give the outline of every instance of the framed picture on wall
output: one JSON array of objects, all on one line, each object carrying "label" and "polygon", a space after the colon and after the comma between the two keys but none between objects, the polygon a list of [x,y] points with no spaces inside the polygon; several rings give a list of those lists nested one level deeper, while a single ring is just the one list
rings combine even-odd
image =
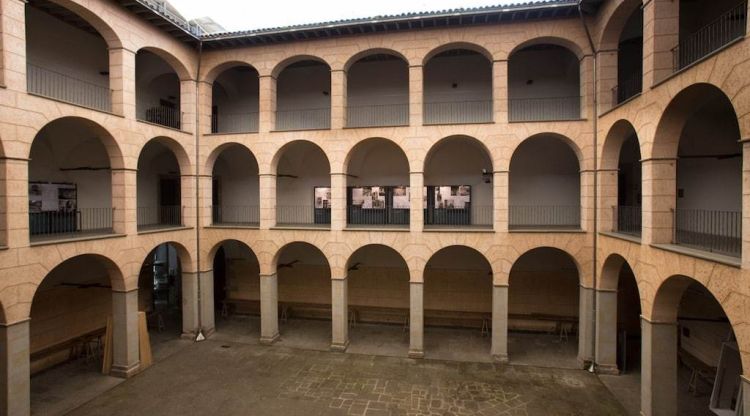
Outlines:
[{"label": "framed picture on wall", "polygon": [[314,207],[317,209],[329,209],[331,205],[330,206],[331,196],[331,187],[314,187]]}]

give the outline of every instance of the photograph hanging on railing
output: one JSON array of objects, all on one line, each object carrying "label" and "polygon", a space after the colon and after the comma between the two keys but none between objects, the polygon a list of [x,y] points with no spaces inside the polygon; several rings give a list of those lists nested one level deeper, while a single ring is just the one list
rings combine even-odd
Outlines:
[{"label": "photograph hanging on railing", "polygon": [[358,187],[352,188],[352,205],[357,206],[363,209],[385,209],[386,205],[386,201],[385,188],[378,186],[368,186],[366,187]]},{"label": "photograph hanging on railing", "polygon": [[465,209],[471,201],[471,186],[467,185],[461,185],[459,186],[441,186],[435,187],[435,207],[439,209]]},{"label": "photograph hanging on railing", "polygon": [[77,185],[69,183],[55,183],[31,182],[29,185],[29,213],[52,212],[74,212],[77,208]]},{"label": "photograph hanging on railing", "polygon": [[314,187],[315,209],[329,209],[331,205],[330,206],[331,196],[331,187]]},{"label": "photograph hanging on railing", "polygon": [[393,209],[410,209],[410,191],[409,187],[405,186],[394,186],[393,189]]}]

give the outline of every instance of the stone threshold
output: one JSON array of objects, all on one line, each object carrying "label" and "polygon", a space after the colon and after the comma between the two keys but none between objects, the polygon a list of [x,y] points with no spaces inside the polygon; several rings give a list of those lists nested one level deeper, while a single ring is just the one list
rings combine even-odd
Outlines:
[{"label": "stone threshold", "polygon": [[331,230],[330,226],[326,227],[312,226],[296,225],[298,226],[279,226],[271,227],[270,230],[302,230],[323,231],[331,231]]},{"label": "stone threshold", "polygon": [[36,247],[50,245],[71,243],[87,241],[126,237],[126,234],[102,234],[100,235],[94,235],[88,236],[74,237],[55,239],[43,240],[45,241],[30,242],[30,247]]},{"label": "stone threshold", "polygon": [[459,227],[455,228],[424,228],[421,232],[428,233],[495,233],[495,230],[491,228],[462,228]]},{"label": "stone threshold", "polygon": [[727,266],[739,268],[741,267],[741,259],[736,257],[709,252],[673,244],[651,244],[652,247],[679,254],[685,255],[703,260],[719,263]]},{"label": "stone threshold", "polygon": [[362,231],[365,232],[410,232],[410,228],[406,227],[405,228],[393,227],[347,227],[343,229],[343,231],[354,232]]},{"label": "stone threshold", "polygon": [[193,227],[187,226],[181,226],[179,227],[168,227],[152,229],[139,231],[138,230],[137,235],[145,235],[159,233],[178,231],[181,231],[193,229]]},{"label": "stone threshold", "polygon": [[641,237],[633,235],[626,234],[614,232],[599,231],[599,235],[605,236],[630,242],[635,243],[640,245],[642,240],[641,241]]},{"label": "stone threshold", "polygon": [[565,233],[582,234],[586,234],[587,231],[580,229],[557,229],[553,228],[547,229],[531,229],[520,228],[516,229],[509,229],[507,233],[512,234],[518,233],[519,234],[523,233],[542,234],[550,234]]},{"label": "stone threshold", "polygon": [[260,230],[259,225],[253,225],[247,224],[249,225],[235,224],[237,225],[231,224],[216,224],[214,225],[209,225],[202,227],[205,229],[241,229]]}]

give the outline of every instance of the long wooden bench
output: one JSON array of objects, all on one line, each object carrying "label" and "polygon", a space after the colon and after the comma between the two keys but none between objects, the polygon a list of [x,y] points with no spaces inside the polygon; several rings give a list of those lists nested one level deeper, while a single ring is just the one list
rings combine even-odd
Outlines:
[{"label": "long wooden bench", "polygon": [[82,357],[88,359],[99,359],[103,348],[102,339],[106,328],[103,327],[65,340],[53,345],[34,352],[30,355],[31,373],[33,374],[66,361]]}]

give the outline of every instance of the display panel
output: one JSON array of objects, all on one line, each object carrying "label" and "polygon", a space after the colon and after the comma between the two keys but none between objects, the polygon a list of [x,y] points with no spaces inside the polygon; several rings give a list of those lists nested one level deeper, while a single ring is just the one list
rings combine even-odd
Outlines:
[{"label": "display panel", "polygon": [[314,190],[314,205],[316,209],[330,209],[331,193],[331,187],[315,187]]},{"label": "display panel", "polygon": [[471,201],[471,186],[467,185],[461,185],[457,186],[439,186],[435,187],[435,208],[442,209],[463,209],[467,208]]}]

